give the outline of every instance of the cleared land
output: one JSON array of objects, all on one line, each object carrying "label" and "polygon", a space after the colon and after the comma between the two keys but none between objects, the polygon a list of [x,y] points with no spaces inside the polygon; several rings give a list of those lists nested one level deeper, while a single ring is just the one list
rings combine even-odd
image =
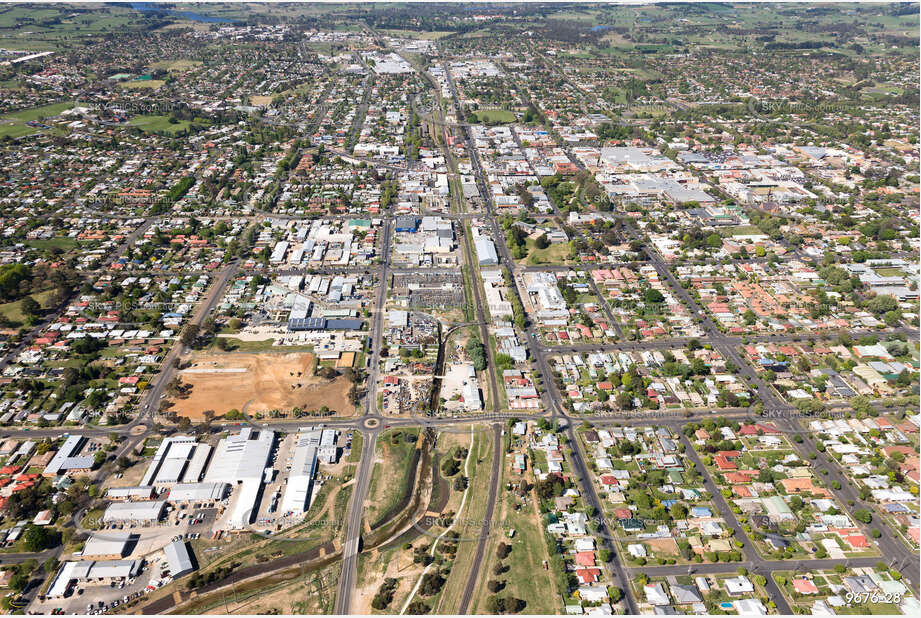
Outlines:
[{"label": "cleared land", "polygon": [[120,84],[120,87],[126,89],[157,89],[164,85],[165,81],[163,80],[156,80],[152,79],[150,80],[134,80],[126,82]]},{"label": "cleared land", "polygon": [[203,411],[214,410],[218,416],[234,409],[241,410],[250,402],[247,412],[253,414],[275,410],[284,411],[299,407],[305,410],[315,410],[323,406],[342,414],[350,414],[354,408],[348,401],[348,394],[351,384],[344,376],[329,380],[313,375],[314,355],[309,353],[217,354],[208,353],[193,356],[192,365],[180,372],[181,383],[191,385],[192,389],[187,398],[174,399],[174,410],[180,415],[196,420],[204,418]]},{"label": "cleared land", "polygon": [[273,97],[265,95],[255,95],[250,97],[251,104],[256,106],[267,105],[271,104]]},{"label": "cleared land", "polygon": [[152,64],[151,67],[155,69],[164,69],[170,72],[184,72],[198,67],[202,64],[200,61],[188,60],[177,60],[173,61],[159,61]]}]

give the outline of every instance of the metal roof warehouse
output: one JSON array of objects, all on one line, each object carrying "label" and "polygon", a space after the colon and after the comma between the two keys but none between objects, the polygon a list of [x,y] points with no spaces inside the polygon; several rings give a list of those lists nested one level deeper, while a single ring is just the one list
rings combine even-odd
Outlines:
[{"label": "metal roof warehouse", "polygon": [[103,522],[108,523],[121,523],[142,522],[146,523],[158,521],[161,517],[166,503],[163,501],[156,501],[152,502],[136,502],[114,503],[108,506],[103,516]]}]

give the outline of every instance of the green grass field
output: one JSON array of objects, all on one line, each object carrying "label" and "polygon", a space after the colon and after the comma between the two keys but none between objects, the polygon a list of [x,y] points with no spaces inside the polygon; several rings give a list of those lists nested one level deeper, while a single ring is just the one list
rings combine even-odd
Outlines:
[{"label": "green grass field", "polygon": [[26,245],[40,250],[55,249],[69,250],[75,248],[78,244],[77,239],[65,236],[60,236],[54,238],[29,240],[25,242]]},{"label": "green grass field", "polygon": [[170,123],[168,116],[156,115],[144,115],[133,118],[128,124],[139,128],[147,132],[156,132],[174,134],[184,131],[192,124],[186,120],[180,120],[175,124]]},{"label": "green grass field", "polygon": [[501,123],[510,123],[514,122],[516,118],[513,112],[505,110],[480,110],[475,113],[478,122],[486,123],[490,122]]},{"label": "green grass field", "polygon": [[[10,303],[0,304],[0,315],[9,323],[18,326],[26,322],[26,317],[22,311],[22,299]],[[47,290],[30,295],[43,309],[46,308],[54,290]]]},{"label": "green grass field", "polygon": [[173,61],[160,61],[156,62],[151,65],[151,69],[163,69],[172,72],[184,72],[198,67],[202,64],[200,61],[186,60],[177,60]]},{"label": "green grass field", "polygon": [[10,113],[2,117],[2,120],[7,120],[23,122],[32,121],[57,116],[62,112],[73,107],[74,102],[62,102],[18,111]]},{"label": "green grass field", "polygon": [[419,432],[418,428],[403,430],[393,430],[383,433],[378,440],[376,447],[376,457],[378,461],[374,466],[365,509],[365,518],[371,523],[398,503],[401,498],[405,481],[411,473],[410,466],[412,455],[416,448],[416,443],[400,439],[396,445],[392,443],[391,438],[398,433],[418,436]]},{"label": "green grass field", "polygon": [[10,123],[0,124],[0,138],[5,137],[16,138],[39,132],[39,129],[22,124]]},{"label": "green grass field", "polygon": [[569,243],[558,243],[552,244],[544,249],[537,249],[533,240],[529,238],[525,241],[528,249],[528,254],[524,261],[531,265],[538,265],[547,264],[558,265],[567,263],[569,254]]},{"label": "green grass field", "polygon": [[15,138],[39,132],[40,128],[28,126],[27,122],[56,116],[73,106],[73,102],[64,102],[11,112],[0,118],[0,137],[7,137]]}]

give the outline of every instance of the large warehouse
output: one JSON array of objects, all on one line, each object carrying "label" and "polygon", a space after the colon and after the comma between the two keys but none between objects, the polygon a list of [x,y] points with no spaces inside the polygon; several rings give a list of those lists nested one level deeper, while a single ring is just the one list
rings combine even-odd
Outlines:
[{"label": "large warehouse", "polygon": [[195,449],[197,441],[194,437],[184,436],[167,437],[162,441],[145,473],[144,477],[139,484],[141,486],[160,485],[178,482],[182,477],[188,461]]},{"label": "large warehouse", "polygon": [[107,561],[67,561],[60,568],[45,596],[49,598],[65,597],[74,581],[92,583],[103,583],[122,580],[137,576],[142,570],[143,560],[111,560]]},{"label": "large warehouse", "polygon": [[230,518],[229,525],[231,529],[242,529],[250,525],[257,502],[274,443],[274,432],[267,430],[255,430],[251,427],[245,427],[238,434],[229,436],[221,440],[216,448],[211,464],[205,476],[205,483],[220,482],[241,486]]},{"label": "large warehouse", "polygon": [[151,502],[135,502],[113,503],[108,506],[103,515],[103,523],[117,523],[133,525],[155,523],[161,519],[166,503],[165,501],[153,501]]},{"label": "large warehouse", "polygon": [[183,502],[212,502],[221,500],[227,495],[228,485],[226,482],[203,482],[201,483],[183,483],[175,484],[170,490],[166,498],[170,502],[176,503]]},{"label": "large warehouse", "polygon": [[82,558],[97,560],[117,560],[129,555],[139,536],[126,532],[110,531],[99,534],[92,534],[85,543],[82,553]]}]

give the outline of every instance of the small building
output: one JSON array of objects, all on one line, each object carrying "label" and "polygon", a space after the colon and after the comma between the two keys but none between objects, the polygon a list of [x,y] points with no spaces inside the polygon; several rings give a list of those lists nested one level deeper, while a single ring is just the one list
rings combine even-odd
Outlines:
[{"label": "small building", "polygon": [[192,556],[186,543],[182,541],[174,541],[164,547],[164,553],[168,564],[171,577],[176,579],[194,571],[196,568]]},{"label": "small building", "polygon": [[102,560],[119,560],[130,554],[133,546],[138,537],[126,532],[108,531],[100,534],[92,534],[85,544],[82,553],[83,559]]}]

